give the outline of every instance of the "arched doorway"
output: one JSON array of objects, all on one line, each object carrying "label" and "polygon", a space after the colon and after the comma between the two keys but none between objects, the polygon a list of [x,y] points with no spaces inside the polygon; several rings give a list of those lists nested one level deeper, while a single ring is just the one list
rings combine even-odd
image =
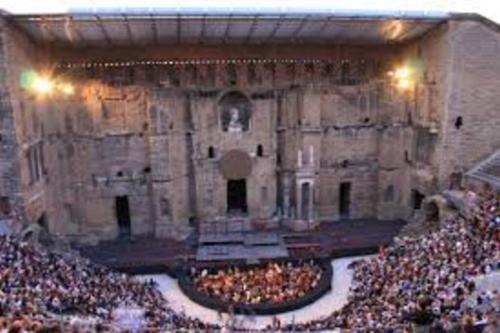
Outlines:
[{"label": "arched doorway", "polygon": [[450,184],[449,189],[452,190],[460,190],[462,187],[462,173],[460,172],[452,172],[450,176]]},{"label": "arched doorway", "polygon": [[431,201],[431,202],[428,203],[425,208],[425,212],[426,220],[430,222],[434,222],[439,221],[439,208],[436,203]]}]

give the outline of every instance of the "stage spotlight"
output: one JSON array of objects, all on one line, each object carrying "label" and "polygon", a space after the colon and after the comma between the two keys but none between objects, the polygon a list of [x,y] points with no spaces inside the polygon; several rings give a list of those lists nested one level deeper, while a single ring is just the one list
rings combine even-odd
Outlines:
[{"label": "stage spotlight", "polygon": [[401,80],[407,79],[410,77],[411,73],[411,72],[410,68],[406,67],[403,67],[399,68],[395,71],[394,76],[396,79]]},{"label": "stage spotlight", "polygon": [[33,70],[25,70],[21,72],[20,79],[20,84],[22,88],[26,89],[30,89],[33,85],[33,84],[38,77],[37,73]]},{"label": "stage spotlight", "polygon": [[415,74],[413,68],[407,65],[396,68],[388,73],[391,78],[392,84],[400,90],[403,91],[408,91],[415,83]]},{"label": "stage spotlight", "polygon": [[40,94],[43,95],[51,94],[53,90],[54,86],[53,82],[50,79],[42,77],[36,77],[31,86],[31,89]]},{"label": "stage spotlight", "polygon": [[64,94],[69,96],[74,94],[75,93],[75,89],[74,86],[69,83],[63,83],[58,86],[58,87],[60,91]]},{"label": "stage spotlight", "polygon": [[399,79],[397,83],[397,87],[402,90],[408,90],[411,86],[411,81],[408,79]]}]

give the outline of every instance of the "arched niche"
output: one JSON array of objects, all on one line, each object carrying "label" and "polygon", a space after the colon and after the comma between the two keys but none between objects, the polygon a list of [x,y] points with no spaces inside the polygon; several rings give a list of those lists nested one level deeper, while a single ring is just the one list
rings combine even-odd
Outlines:
[{"label": "arched niche", "polygon": [[169,200],[165,197],[161,197],[163,198],[160,198],[160,208],[161,216],[166,217],[170,217],[170,213],[171,209]]},{"label": "arched niche", "polygon": [[251,101],[245,94],[237,90],[232,90],[224,93],[219,99],[217,103],[221,129],[225,132],[242,132],[250,130],[252,109]]}]

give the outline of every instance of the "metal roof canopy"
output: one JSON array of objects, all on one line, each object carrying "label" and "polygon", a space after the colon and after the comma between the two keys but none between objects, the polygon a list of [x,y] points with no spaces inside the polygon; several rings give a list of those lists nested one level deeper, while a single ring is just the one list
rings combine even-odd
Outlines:
[{"label": "metal roof canopy", "polygon": [[83,10],[70,14],[34,15],[7,15],[7,18],[38,43],[77,47],[82,48],[91,47],[165,45],[182,43],[193,44],[251,44],[274,43],[324,43],[369,44],[401,43],[421,35],[449,18],[449,14],[441,13],[407,12],[338,12],[313,11],[306,12],[271,10],[262,11],[226,10],[177,9],[133,10],[128,8],[126,12],[115,10],[103,11]]}]

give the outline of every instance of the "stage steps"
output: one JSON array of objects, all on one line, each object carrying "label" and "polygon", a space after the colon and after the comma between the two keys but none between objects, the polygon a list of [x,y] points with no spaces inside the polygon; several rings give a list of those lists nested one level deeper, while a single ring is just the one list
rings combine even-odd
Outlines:
[{"label": "stage steps", "polygon": [[251,246],[232,244],[225,245],[210,245],[200,246],[197,251],[196,260],[201,261],[213,261],[236,260],[245,260],[250,261],[254,260],[267,259],[284,258],[288,257],[288,250],[282,244],[274,245],[257,245]]},{"label": "stage steps", "polygon": [[245,235],[241,233],[224,233],[220,234],[201,234],[199,237],[198,243],[203,245],[216,244],[240,244],[245,242]]},{"label": "stage steps", "polygon": [[198,243],[203,245],[218,244],[244,244],[248,246],[257,245],[271,245],[280,243],[281,239],[276,233],[272,232],[251,232],[247,233],[234,233],[212,234],[204,234],[200,235]]},{"label": "stage steps", "polygon": [[244,243],[249,246],[266,245],[281,244],[279,243],[283,240],[282,239],[277,233],[273,232],[257,232],[253,233],[250,233],[246,235],[245,234],[245,238]]},{"label": "stage steps", "polygon": [[197,261],[245,260],[248,262],[257,262],[261,259],[265,259],[284,258],[288,257],[288,251],[284,241],[280,234],[276,231],[270,230],[267,231],[255,230],[252,226],[249,220],[241,219],[233,219],[233,220],[213,222],[204,224],[200,226],[200,233],[198,239],[198,246],[196,256]]}]

